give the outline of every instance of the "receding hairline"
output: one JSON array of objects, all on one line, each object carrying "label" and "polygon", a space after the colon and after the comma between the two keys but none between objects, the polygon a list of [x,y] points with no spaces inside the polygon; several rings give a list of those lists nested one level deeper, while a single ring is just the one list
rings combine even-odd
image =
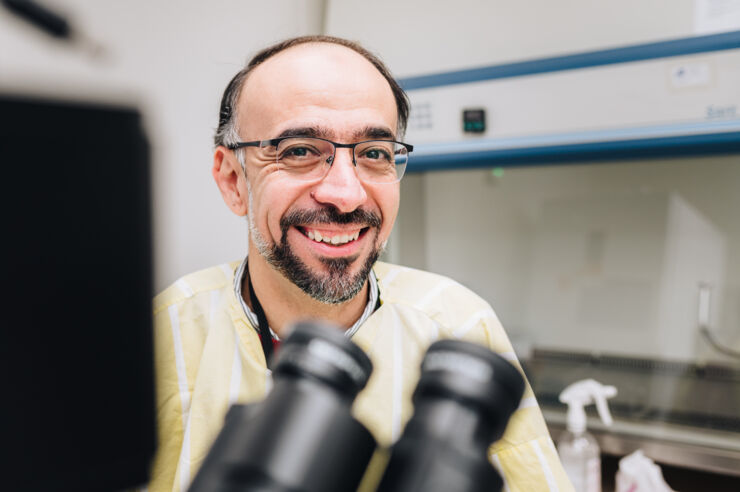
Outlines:
[{"label": "receding hairline", "polygon": [[[252,66],[244,81],[245,82],[254,72],[259,71],[262,66],[269,64],[287,56],[295,51],[308,50],[315,50],[319,48],[327,48],[331,50],[335,49],[353,55],[370,67],[385,80],[384,74],[362,53],[355,50],[350,47],[343,45],[327,41],[310,41],[304,43],[293,45],[273,54],[269,57]],[[390,88],[390,83],[387,82]]]},{"label": "receding hairline", "polygon": [[[276,61],[295,50],[316,48],[323,46],[332,48],[338,48],[354,55],[363,62],[373,69],[384,81],[389,91],[389,95],[394,99],[393,88],[380,70],[363,54],[348,46],[331,41],[319,40],[312,40],[290,46],[274,54],[254,65],[249,66],[249,71],[246,73],[237,90],[235,99],[236,105],[234,111],[237,122],[239,117],[239,107],[249,79],[265,65],[270,63],[270,61]],[[396,113],[398,113],[398,108],[396,107]]]}]

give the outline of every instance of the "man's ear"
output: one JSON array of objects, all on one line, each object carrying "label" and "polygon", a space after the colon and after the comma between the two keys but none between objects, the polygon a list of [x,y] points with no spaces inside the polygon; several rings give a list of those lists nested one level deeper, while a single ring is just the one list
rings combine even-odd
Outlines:
[{"label": "man's ear", "polygon": [[214,153],[214,162],[212,170],[212,174],[216,183],[220,190],[224,201],[232,212],[240,216],[245,216],[248,211],[248,200],[246,182],[239,186],[240,176],[244,178],[241,165],[236,158],[235,152],[223,146],[218,146]]}]

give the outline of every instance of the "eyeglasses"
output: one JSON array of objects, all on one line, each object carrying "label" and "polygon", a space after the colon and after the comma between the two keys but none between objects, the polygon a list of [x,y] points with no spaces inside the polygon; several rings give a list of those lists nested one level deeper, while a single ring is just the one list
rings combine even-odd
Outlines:
[{"label": "eyeglasses", "polygon": [[319,180],[326,176],[335,158],[337,148],[351,148],[353,162],[360,180],[371,183],[394,183],[400,181],[406,169],[410,152],[414,150],[412,145],[390,140],[371,140],[348,144],[337,143],[322,138],[312,137],[282,137],[276,139],[235,143],[227,147],[232,150],[246,147],[257,147],[268,151],[268,156],[272,155],[279,168],[297,179],[306,181]]}]

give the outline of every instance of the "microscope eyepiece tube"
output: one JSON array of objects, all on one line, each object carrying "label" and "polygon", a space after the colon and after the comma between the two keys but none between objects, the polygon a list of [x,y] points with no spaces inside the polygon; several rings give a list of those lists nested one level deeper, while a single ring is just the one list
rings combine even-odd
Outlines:
[{"label": "microscope eyepiece tube", "polygon": [[426,353],[421,366],[421,375],[413,396],[414,412],[401,437],[392,447],[389,461],[378,490],[382,492],[439,492],[452,490],[463,492],[500,490],[504,483],[488,459],[487,452],[490,445],[502,436],[510,417],[518,407],[524,390],[524,380],[517,369],[497,354],[479,345],[457,340],[444,340],[433,343]]},{"label": "microscope eyepiece tube", "polygon": [[281,345],[273,371],[274,385],[264,401],[248,405],[235,405],[229,410],[223,427],[191,487],[189,492],[234,492],[238,491],[303,492],[356,490],[377,444],[370,432],[351,416],[350,410],[355,397],[366,384],[372,370],[372,364],[366,354],[343,335],[338,328],[317,322],[301,322]]}]

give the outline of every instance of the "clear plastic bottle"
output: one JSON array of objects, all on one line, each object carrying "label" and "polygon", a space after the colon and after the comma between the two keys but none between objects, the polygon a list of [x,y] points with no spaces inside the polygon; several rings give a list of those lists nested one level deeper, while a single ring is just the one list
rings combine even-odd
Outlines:
[{"label": "clear plastic bottle", "polygon": [[557,447],[561,462],[576,491],[577,492],[601,492],[601,476],[600,449],[598,443],[592,435],[585,431],[578,433],[566,430],[562,434]]},{"label": "clear plastic bottle", "polygon": [[560,401],[568,405],[567,422],[566,431],[560,436],[557,447],[561,462],[576,491],[577,492],[601,492],[601,471],[600,448],[595,438],[586,429],[587,422],[584,406],[595,403],[600,416],[606,425],[612,425],[612,419],[605,399],[615,396],[617,391],[614,386],[605,386],[591,378],[571,384],[560,395]]}]

